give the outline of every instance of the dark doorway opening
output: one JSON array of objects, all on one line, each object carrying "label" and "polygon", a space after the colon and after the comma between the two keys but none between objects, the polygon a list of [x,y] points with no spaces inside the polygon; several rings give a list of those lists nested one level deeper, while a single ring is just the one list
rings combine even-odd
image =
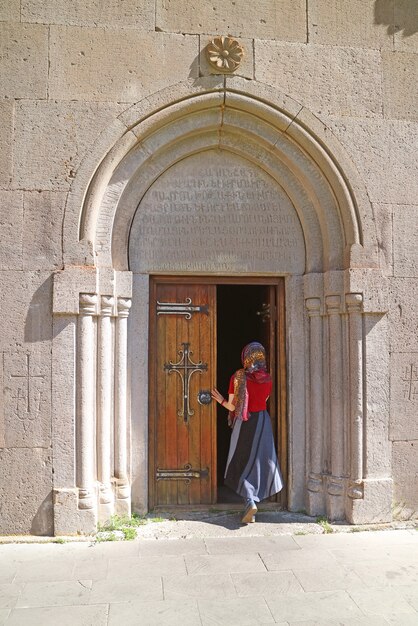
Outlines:
[{"label": "dark doorway opening", "polygon": [[[267,285],[254,285],[242,284],[238,285],[225,284],[217,286],[217,386],[227,399],[230,376],[238,369],[242,367],[240,358],[242,349],[246,344],[252,341],[259,341],[265,346],[267,353],[267,361],[270,367],[270,371],[275,368],[274,357],[276,351],[274,343],[276,334],[272,328],[271,309],[272,297],[274,302],[274,287]],[[218,487],[217,498],[218,503],[234,503],[241,502],[241,498],[223,484],[231,431],[227,423],[227,411],[218,405],[217,414],[217,483]],[[271,397],[270,404],[275,401]]]}]

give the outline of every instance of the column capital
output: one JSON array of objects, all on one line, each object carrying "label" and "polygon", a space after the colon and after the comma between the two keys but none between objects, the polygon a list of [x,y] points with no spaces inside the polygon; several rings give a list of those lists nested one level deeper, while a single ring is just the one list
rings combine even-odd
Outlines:
[{"label": "column capital", "polygon": [[340,314],[341,312],[341,296],[337,295],[331,295],[326,297],[326,301],[327,313],[333,315]]},{"label": "column capital", "polygon": [[305,301],[305,305],[309,316],[319,316],[321,312],[321,299],[319,298],[307,298]]},{"label": "column capital", "polygon": [[110,317],[113,313],[115,300],[113,296],[101,296],[100,301],[100,312],[101,316],[108,317]]},{"label": "column capital", "polygon": [[96,294],[80,293],[79,300],[79,311],[81,315],[88,315],[93,316],[97,314],[97,308],[98,298]]},{"label": "column capital", "polygon": [[123,298],[117,298],[117,312],[119,317],[126,318],[130,315],[129,314],[132,302],[131,299]]},{"label": "column capital", "polygon": [[363,299],[363,295],[360,293],[348,293],[345,297],[346,304],[348,313],[362,312]]}]

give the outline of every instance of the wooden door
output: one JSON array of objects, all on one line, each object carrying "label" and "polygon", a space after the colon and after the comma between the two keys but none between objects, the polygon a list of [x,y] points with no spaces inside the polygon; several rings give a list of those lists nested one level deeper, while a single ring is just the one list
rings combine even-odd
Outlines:
[{"label": "wooden door", "polygon": [[150,506],[166,505],[209,504],[216,501],[216,415],[215,403],[210,400],[210,391],[216,381],[216,336],[216,286],[208,284],[177,284],[154,281],[151,287],[151,335],[150,410],[151,423],[150,440]]}]

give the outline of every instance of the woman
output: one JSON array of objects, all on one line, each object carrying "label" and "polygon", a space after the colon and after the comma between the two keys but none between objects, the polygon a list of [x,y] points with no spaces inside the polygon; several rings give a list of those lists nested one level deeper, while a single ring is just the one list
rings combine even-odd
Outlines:
[{"label": "woman", "polygon": [[242,523],[254,522],[257,509],[256,503],[277,493],[282,489],[283,483],[276,454],[270,418],[266,408],[266,402],[272,390],[272,381],[266,367],[265,349],[259,342],[252,342],[244,347],[241,356],[243,367],[231,377],[229,388],[229,398],[227,402],[216,388],[212,390],[212,397],[229,411],[229,423],[232,428],[230,446],[225,473],[225,484],[245,499],[245,508]]}]

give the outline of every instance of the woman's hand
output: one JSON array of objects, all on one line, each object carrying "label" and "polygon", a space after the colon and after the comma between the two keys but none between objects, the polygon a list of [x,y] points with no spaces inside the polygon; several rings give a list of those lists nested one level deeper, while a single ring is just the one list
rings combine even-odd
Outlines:
[{"label": "woman's hand", "polygon": [[211,394],[212,398],[222,405],[222,403],[226,402],[225,399],[215,387],[213,390],[212,388]]}]

